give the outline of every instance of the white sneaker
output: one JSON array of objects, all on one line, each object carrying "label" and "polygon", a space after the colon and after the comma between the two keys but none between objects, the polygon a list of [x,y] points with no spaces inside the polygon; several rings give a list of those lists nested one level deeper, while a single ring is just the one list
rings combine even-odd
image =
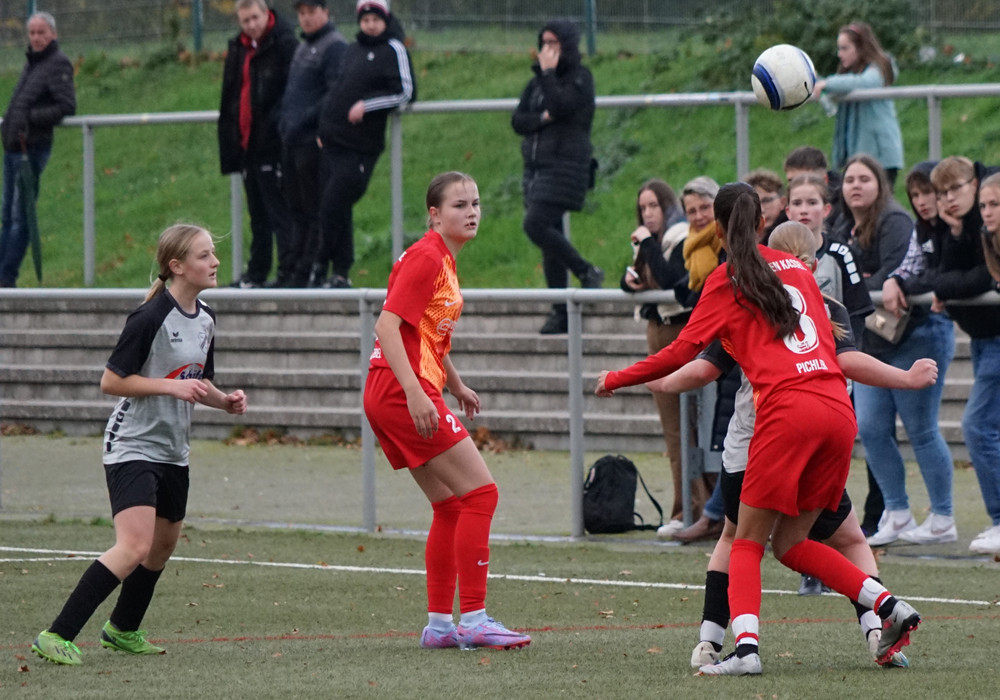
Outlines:
[{"label": "white sneaker", "polygon": [[995,525],[988,528],[974,538],[969,546],[970,551],[986,554],[995,554],[1000,553],[1000,525]]},{"label": "white sneaker", "polygon": [[663,539],[671,539],[674,534],[684,529],[684,523],[682,520],[674,519],[658,528],[656,532],[657,537]]},{"label": "white sneaker", "polygon": [[738,676],[747,675],[758,675],[762,673],[762,667],[759,654],[753,653],[741,658],[734,652],[721,661],[715,664],[702,666],[696,675],[703,676],[726,675]]},{"label": "white sneaker", "polygon": [[899,534],[899,539],[916,544],[933,544],[953,542],[957,541],[957,531],[953,517],[936,514],[932,513],[919,527],[905,530]]},{"label": "white sneaker", "polygon": [[874,546],[886,545],[896,541],[902,533],[918,527],[909,509],[896,511],[885,510],[880,518],[878,528],[875,534],[867,538],[868,544]]},{"label": "white sneaker", "polygon": [[703,666],[713,665],[719,662],[720,655],[710,641],[702,641],[693,649],[691,660],[691,666],[696,669],[700,669]]}]

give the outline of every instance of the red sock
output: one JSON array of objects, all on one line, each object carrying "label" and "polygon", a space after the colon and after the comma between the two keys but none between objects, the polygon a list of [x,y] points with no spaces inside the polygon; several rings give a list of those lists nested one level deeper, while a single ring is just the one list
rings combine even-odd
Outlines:
[{"label": "red sock", "polygon": [[761,562],[764,552],[764,546],[750,540],[738,539],[733,542],[730,556],[729,577],[729,596],[730,616],[734,622],[741,615],[759,616],[761,601]]},{"label": "red sock", "polygon": [[781,560],[782,564],[796,571],[819,579],[829,587],[854,601],[858,601],[858,596],[865,582],[869,577],[839,552],[828,546],[816,541],[806,539],[791,547]]},{"label": "red sock", "polygon": [[428,604],[428,612],[452,615],[453,610],[457,577],[457,569],[455,557],[455,533],[462,507],[458,498],[452,496],[447,499],[432,504],[433,517],[425,548],[425,561]]},{"label": "red sock", "polygon": [[462,509],[458,519],[455,535],[455,560],[457,565],[458,575],[460,609],[461,613],[485,609],[489,556],[489,536],[492,520],[498,501],[498,493],[496,485],[492,483],[471,491],[459,498]]}]

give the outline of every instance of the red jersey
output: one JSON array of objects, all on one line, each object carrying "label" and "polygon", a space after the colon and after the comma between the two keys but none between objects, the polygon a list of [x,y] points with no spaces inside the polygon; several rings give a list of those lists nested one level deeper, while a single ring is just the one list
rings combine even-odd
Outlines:
[{"label": "red jersey", "polygon": [[[447,380],[442,358],[450,351],[452,333],[461,314],[463,303],[457,279],[455,260],[439,233],[429,229],[424,237],[408,248],[395,263],[389,277],[386,300],[383,308],[399,316],[405,322],[399,327],[407,357],[416,375],[426,380],[440,392]],[[389,368],[377,339],[370,360],[370,368]]]},{"label": "red jersey", "polygon": [[846,390],[846,381],[837,362],[833,336],[824,301],[812,273],[797,258],[764,246],[758,246],[761,255],[782,281],[800,315],[799,328],[787,337],[776,338],[774,329],[757,306],[744,299],[736,300],[725,265],[718,266],[706,280],[701,297],[677,340],[664,349],[626,369],[608,374],[604,385],[610,390],[642,383],[668,374],[680,368],[715,338],[719,338],[726,350],[740,365],[754,389],[754,403],[759,412],[776,389],[794,388],[815,393],[842,401],[853,413]]}]

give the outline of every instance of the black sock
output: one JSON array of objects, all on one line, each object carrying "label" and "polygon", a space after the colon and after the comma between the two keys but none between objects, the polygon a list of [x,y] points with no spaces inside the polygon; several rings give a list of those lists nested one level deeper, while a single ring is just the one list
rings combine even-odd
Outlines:
[{"label": "black sock", "polygon": [[736,654],[738,658],[743,658],[751,654],[759,654],[759,648],[757,644],[745,643],[736,646]]},{"label": "black sock", "polygon": [[706,574],[705,600],[702,619],[717,624],[724,629],[728,627],[730,620],[730,613],[728,597],[729,575],[724,572],[709,570]]},{"label": "black sock", "polygon": [[121,582],[101,561],[94,561],[86,571],[69,597],[59,615],[49,627],[48,631],[57,634],[67,641],[75,639],[84,625],[98,607],[113,591]]},{"label": "black sock", "polygon": [[155,587],[163,570],[151,571],[140,564],[122,583],[122,588],[117,603],[110,617],[111,623],[120,631],[137,631],[152,599]]},{"label": "black sock", "polygon": [[890,617],[897,601],[893,596],[889,595],[882,603],[877,611],[877,615],[884,621]]}]

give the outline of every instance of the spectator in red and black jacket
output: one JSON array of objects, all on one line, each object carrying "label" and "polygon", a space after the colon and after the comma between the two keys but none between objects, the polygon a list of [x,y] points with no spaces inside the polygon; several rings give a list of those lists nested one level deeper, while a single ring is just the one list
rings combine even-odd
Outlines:
[{"label": "spectator in red and black jacket", "polygon": [[282,150],[278,127],[281,103],[291,61],[298,44],[291,25],[267,7],[265,0],[236,0],[236,14],[242,31],[229,41],[223,76],[218,133],[221,170],[223,174],[242,173],[252,233],[251,249],[246,271],[232,286],[244,288],[262,287],[266,282],[272,265],[272,251],[276,242],[278,254],[278,268],[275,286],[285,286],[295,265],[289,250],[290,222],[282,188]]}]

